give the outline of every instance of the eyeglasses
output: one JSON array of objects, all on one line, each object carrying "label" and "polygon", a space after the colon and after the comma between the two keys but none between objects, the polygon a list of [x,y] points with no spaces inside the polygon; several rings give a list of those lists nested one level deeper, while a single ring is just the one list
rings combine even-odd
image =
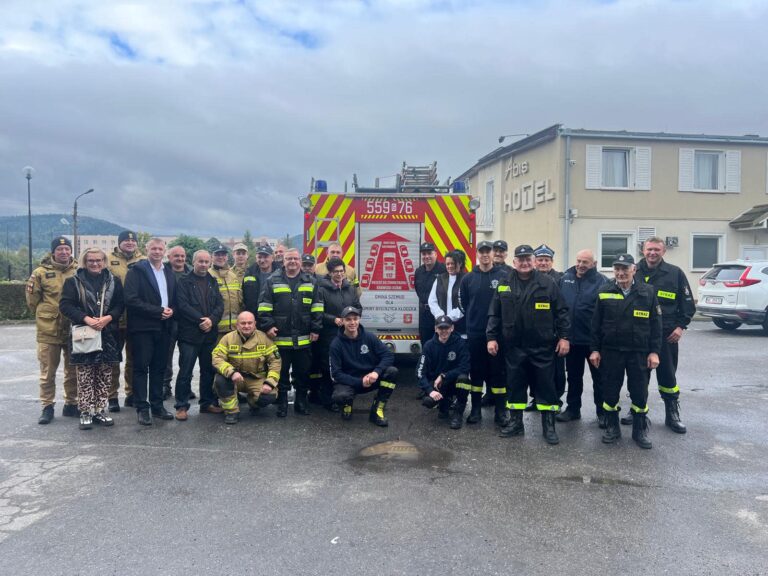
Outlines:
[{"label": "eyeglasses", "polygon": [[103,259],[95,260],[87,259],[86,262],[86,264],[96,265],[97,264],[102,264],[104,263]]}]

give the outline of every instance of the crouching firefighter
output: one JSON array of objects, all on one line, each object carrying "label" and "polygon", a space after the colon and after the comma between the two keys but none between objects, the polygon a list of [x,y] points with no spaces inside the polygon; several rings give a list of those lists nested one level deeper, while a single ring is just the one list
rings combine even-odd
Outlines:
[{"label": "crouching firefighter", "polygon": [[248,403],[253,414],[260,408],[275,402],[277,398],[278,383],[281,367],[281,359],[276,345],[262,332],[256,329],[255,316],[246,310],[238,315],[236,323],[236,330],[225,335],[213,351],[213,366],[217,373],[214,382],[214,391],[219,398],[220,406],[225,410],[225,424],[236,424],[239,419],[239,408],[238,393],[246,394]]},{"label": "crouching firefighter", "polygon": [[386,405],[396,385],[397,369],[393,367],[394,355],[375,335],[367,333],[360,324],[360,310],[351,306],[343,309],[341,316],[343,324],[331,345],[330,352],[330,372],[334,387],[332,400],[341,406],[342,419],[351,420],[353,402],[356,395],[377,390],[370,412],[369,420],[379,426],[388,426],[385,410]]},{"label": "crouching firefighter", "polygon": [[469,374],[470,370],[470,355],[466,341],[454,332],[453,321],[446,315],[436,318],[435,335],[425,345],[417,369],[418,382],[425,394],[421,404],[430,409],[436,405],[440,407],[438,418],[443,419],[449,418],[450,429],[458,429],[462,427],[463,416],[471,386]]}]

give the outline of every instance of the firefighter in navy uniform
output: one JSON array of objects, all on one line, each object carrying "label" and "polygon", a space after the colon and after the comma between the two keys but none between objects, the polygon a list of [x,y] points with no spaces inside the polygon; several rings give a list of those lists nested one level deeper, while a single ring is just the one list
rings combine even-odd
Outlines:
[{"label": "firefighter in navy uniform", "polygon": [[424,347],[417,369],[418,384],[425,394],[422,404],[429,409],[439,405],[439,419],[450,418],[449,425],[451,429],[461,429],[463,417],[471,387],[469,374],[470,368],[470,351],[464,339],[454,332],[453,322],[447,315],[436,318],[435,335]]},{"label": "firefighter in navy uniform", "polygon": [[[535,266],[538,271],[551,277],[559,287],[563,273],[554,269],[553,262],[555,251],[546,244],[542,244],[534,249]],[[565,392],[566,383],[565,364],[565,357],[557,357],[555,363],[555,382],[560,406],[562,406],[562,397]]]},{"label": "firefighter in navy uniform", "polygon": [[650,371],[658,366],[662,327],[661,312],[653,287],[634,280],[636,270],[633,257],[627,253],[617,257],[613,264],[615,280],[603,285],[599,292],[595,311],[592,321],[590,362],[601,370],[602,380],[603,407],[606,412],[606,427],[602,436],[603,443],[615,443],[621,436],[619,421],[619,399],[625,373],[631,402],[631,410],[633,417],[633,439],[642,448],[649,449],[653,446],[648,438],[647,400]]},{"label": "firefighter in navy uniform", "polygon": [[277,400],[277,416],[284,418],[287,414],[288,399],[287,395],[291,385],[291,373],[296,394],[294,405],[295,414],[310,415],[307,395],[309,388],[309,375],[311,367],[311,343],[317,340],[322,329],[323,301],[315,277],[301,271],[301,256],[295,248],[285,250],[282,267],[269,277],[263,287],[258,308],[258,328],[274,341],[278,348],[282,361]]},{"label": "firefighter in navy uniform", "polygon": [[503,284],[499,284],[491,302],[487,327],[488,353],[495,356],[499,351],[501,341],[506,367],[507,407],[512,411],[509,423],[502,427],[500,435],[506,437],[524,434],[523,415],[527,398],[527,377],[531,372],[535,379],[536,407],[542,414],[543,435],[549,444],[560,443],[555,428],[555,416],[559,409],[554,377],[555,354],[565,356],[569,350],[570,319],[567,306],[557,286],[551,278],[535,270],[533,264],[533,249],[528,245],[520,245],[514,249],[514,267]]},{"label": "firefighter in navy uniform", "polygon": [[[658,388],[665,405],[665,424],[675,432],[681,434],[687,433],[686,427],[681,421],[679,411],[679,389],[676,378],[676,373],[678,362],[678,343],[695,313],[695,305],[689,284],[685,275],[680,268],[666,262],[663,258],[666,251],[666,245],[663,239],[653,236],[645,241],[643,247],[644,258],[637,264],[637,281],[653,285],[662,313],[662,340],[659,358],[660,362],[656,370]],[[621,420],[622,424],[631,424],[630,418],[626,417]]]},{"label": "firefighter in navy uniform", "polygon": [[341,316],[343,324],[330,347],[330,371],[334,386],[332,400],[341,406],[341,415],[343,420],[351,420],[353,403],[356,395],[378,390],[370,409],[369,420],[376,425],[384,427],[388,426],[385,409],[387,403],[396,386],[397,370],[393,365],[395,356],[374,334],[366,332],[360,324],[360,310],[349,306],[342,311]]},{"label": "firefighter in navy uniform", "polygon": [[428,301],[431,290],[437,276],[446,272],[445,264],[437,261],[436,247],[430,242],[423,242],[420,246],[420,251],[422,263],[415,271],[415,289],[419,302],[419,334],[422,347],[434,336],[434,317],[429,307]]},{"label": "firefighter in navy uniform", "polygon": [[492,399],[496,407],[495,422],[499,425],[504,425],[508,417],[506,406],[506,391],[504,377],[503,359],[500,355],[491,357],[487,350],[486,328],[488,321],[488,311],[492,298],[499,284],[504,282],[508,275],[503,268],[493,266],[492,255],[492,242],[482,241],[477,245],[478,263],[463,279],[459,289],[460,306],[464,313],[466,321],[467,342],[471,359],[471,411],[466,423],[479,423],[482,417],[481,404],[483,386],[485,382],[487,398]]}]

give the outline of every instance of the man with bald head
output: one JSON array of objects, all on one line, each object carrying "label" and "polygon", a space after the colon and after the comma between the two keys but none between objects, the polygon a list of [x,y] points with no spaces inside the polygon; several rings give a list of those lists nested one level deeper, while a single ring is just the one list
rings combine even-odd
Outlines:
[{"label": "man with bald head", "polygon": [[601,392],[601,381],[599,369],[589,363],[591,323],[599,288],[609,280],[597,271],[594,253],[587,248],[576,253],[576,264],[563,273],[559,283],[560,290],[569,308],[571,319],[571,344],[569,352],[565,358],[567,375],[567,408],[557,416],[557,421],[564,422],[581,419],[581,398],[583,390],[583,378],[585,361],[589,366],[593,383],[593,392],[599,426],[605,428],[605,414]]},{"label": "man with bald head", "polygon": [[212,263],[211,254],[203,249],[193,253],[193,270],[179,280],[177,291],[177,301],[178,343],[180,355],[179,364],[179,372],[176,382],[176,419],[182,421],[187,419],[190,406],[191,382],[195,363],[199,362],[200,370],[199,393],[200,412],[221,413],[223,409],[214,405],[212,353],[217,340],[217,326],[223,314],[224,304],[216,279],[208,273]]},{"label": "man with bald head", "polygon": [[239,402],[238,393],[245,394],[252,413],[256,413],[259,409],[276,401],[281,368],[281,359],[276,345],[265,333],[257,330],[255,315],[249,311],[243,311],[238,316],[235,330],[225,335],[213,351],[213,366],[217,372],[214,382],[214,390],[225,413],[225,424],[233,425],[239,421]]}]

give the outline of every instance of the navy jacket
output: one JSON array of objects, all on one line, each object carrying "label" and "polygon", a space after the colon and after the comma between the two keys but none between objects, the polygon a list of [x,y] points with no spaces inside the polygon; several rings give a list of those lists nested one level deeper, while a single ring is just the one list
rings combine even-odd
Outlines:
[{"label": "navy jacket", "polygon": [[[161,318],[162,312],[161,299],[158,285],[148,258],[135,263],[128,271],[125,282],[124,291],[124,299],[128,317],[127,322],[127,328],[129,332],[170,330],[172,322]],[[175,301],[176,285],[175,276],[171,269],[164,266],[162,268],[166,281],[168,292],[168,307],[175,308]]]},{"label": "navy jacket", "polygon": [[576,276],[576,266],[570,268],[563,274],[559,284],[561,293],[570,310],[571,326],[571,343],[577,345],[589,345],[591,341],[591,324],[596,304],[598,291],[609,280],[595,268],[591,268],[581,279]]},{"label": "navy jacket", "polygon": [[459,305],[464,313],[466,322],[465,329],[468,337],[485,338],[488,319],[488,312],[494,294],[499,284],[503,282],[508,273],[501,267],[493,267],[487,272],[482,272],[477,266],[463,278],[459,291]]},{"label": "navy jacket", "polygon": [[366,332],[362,325],[359,328],[358,337],[353,340],[344,335],[343,327],[339,328],[339,335],[332,341],[330,349],[330,372],[333,382],[358,388],[362,383],[362,377],[374,371],[380,375],[394,363],[394,354],[374,335]]},{"label": "navy jacket", "polygon": [[445,344],[441,343],[437,334],[425,344],[417,369],[417,376],[419,385],[427,394],[433,390],[433,382],[440,374],[444,374],[444,380],[448,382],[455,382],[459,375],[469,375],[470,369],[470,356],[468,347],[464,339],[454,331]]},{"label": "navy jacket", "polygon": [[635,280],[652,285],[656,292],[657,298],[662,311],[663,336],[665,336],[678,327],[686,329],[693,317],[696,310],[690,287],[685,274],[679,267],[668,263],[663,260],[654,270],[648,267],[645,258],[638,262]]}]

